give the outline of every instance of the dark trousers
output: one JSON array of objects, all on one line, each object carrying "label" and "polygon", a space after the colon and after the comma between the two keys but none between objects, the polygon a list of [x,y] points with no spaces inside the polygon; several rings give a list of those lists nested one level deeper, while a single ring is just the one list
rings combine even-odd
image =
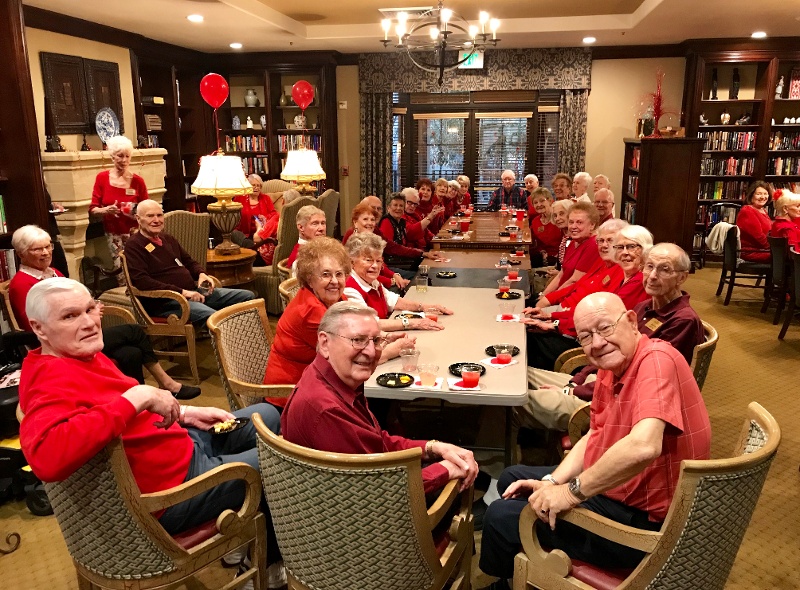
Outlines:
[{"label": "dark trousers", "polygon": [[[193,454],[185,481],[195,478],[221,465],[236,462],[243,462],[259,470],[255,428],[252,421],[244,427],[228,434],[215,435],[192,428],[186,429],[194,444]],[[225,509],[239,510],[245,498],[245,485],[240,479],[220,484],[209,490],[167,509],[159,520],[166,531],[173,535],[214,519]],[[266,402],[247,407],[232,413],[237,417],[250,417],[257,412],[261,416],[266,426],[275,433],[280,433],[280,415],[274,406]],[[261,508],[267,520],[267,554],[269,563],[275,563],[281,559],[268,507],[262,496]]]},{"label": "dark trousers", "polygon": [[[484,520],[480,562],[480,569],[487,574],[503,578],[512,578],[514,571],[513,561],[515,556],[520,550],[519,521],[521,512],[528,503],[526,497],[518,499],[501,499],[494,502],[488,507]],[[608,540],[563,521],[558,521],[554,532],[546,524],[537,520],[536,525],[537,538],[544,546],[565,551],[570,557],[606,568],[634,568],[644,558],[644,553]],[[650,521],[646,512],[628,506],[599,494],[585,501],[580,506],[620,523],[637,528],[656,531],[660,529],[662,523]],[[499,478],[497,486],[501,495],[511,483],[520,479],[539,479],[555,470],[556,466],[535,467],[518,465],[505,469]]]},{"label": "dark trousers", "polygon": [[154,352],[149,338],[141,326],[137,324],[124,324],[107,328],[102,331],[104,344],[103,353],[115,362],[122,373],[137,380],[141,384],[145,383],[142,366],[148,364],[157,362],[158,360]]},{"label": "dark trousers", "polygon": [[571,337],[554,332],[534,331],[527,332],[527,343],[528,365],[537,368],[552,371],[556,360],[563,352],[580,346],[577,340]]}]

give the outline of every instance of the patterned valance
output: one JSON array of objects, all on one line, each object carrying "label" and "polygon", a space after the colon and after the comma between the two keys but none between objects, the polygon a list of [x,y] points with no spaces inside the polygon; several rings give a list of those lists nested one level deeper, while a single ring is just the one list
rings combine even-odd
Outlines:
[{"label": "patterned valance", "polygon": [[498,49],[485,51],[484,68],[479,70],[456,70],[445,73],[443,86],[437,84],[438,74],[424,71],[415,66],[407,55],[388,50],[384,53],[361,54],[359,58],[360,93],[471,91],[488,90],[536,90],[549,89],[568,90],[591,89],[591,51],[587,48],[550,48],[546,49]]}]

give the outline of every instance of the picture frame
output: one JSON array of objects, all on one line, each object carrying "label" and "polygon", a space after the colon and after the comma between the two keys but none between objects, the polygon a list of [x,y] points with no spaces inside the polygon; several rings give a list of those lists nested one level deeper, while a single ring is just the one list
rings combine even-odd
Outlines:
[{"label": "picture frame", "polygon": [[92,121],[100,109],[109,108],[116,114],[120,124],[120,134],[124,133],[124,124],[119,76],[119,68],[118,63],[87,59],[83,59],[87,92],[90,121]]},{"label": "picture frame", "polygon": [[42,52],[40,56],[45,93],[45,100],[49,103],[56,134],[78,134],[91,132],[84,66],[82,57]]}]

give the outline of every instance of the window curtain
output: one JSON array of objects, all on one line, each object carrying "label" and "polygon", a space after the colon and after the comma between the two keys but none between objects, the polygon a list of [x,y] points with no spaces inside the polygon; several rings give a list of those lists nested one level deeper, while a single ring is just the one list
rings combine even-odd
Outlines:
[{"label": "window curtain", "polygon": [[361,163],[361,196],[375,195],[385,202],[392,186],[392,117],[393,99],[391,93],[373,93],[367,92],[360,95],[361,108],[360,113]]},{"label": "window curtain", "polygon": [[572,175],[585,169],[586,136],[588,90],[565,90],[560,100],[559,119],[559,156],[558,171]]}]

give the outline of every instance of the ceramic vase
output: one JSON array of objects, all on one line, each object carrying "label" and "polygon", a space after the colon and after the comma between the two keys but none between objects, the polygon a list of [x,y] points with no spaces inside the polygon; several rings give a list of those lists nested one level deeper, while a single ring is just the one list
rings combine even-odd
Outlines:
[{"label": "ceramic vase", "polygon": [[254,89],[247,89],[244,98],[245,105],[249,107],[256,107],[259,100]]}]

